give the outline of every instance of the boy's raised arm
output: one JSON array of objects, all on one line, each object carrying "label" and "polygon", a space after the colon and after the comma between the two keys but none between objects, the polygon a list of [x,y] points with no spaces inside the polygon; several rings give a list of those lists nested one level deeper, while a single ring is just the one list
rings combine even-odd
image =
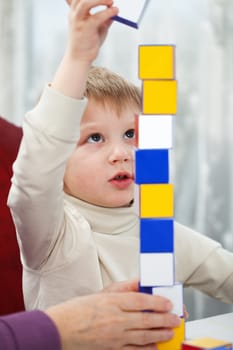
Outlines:
[{"label": "boy's raised arm", "polygon": [[[63,195],[63,178],[67,160],[77,143],[79,135],[79,125],[86,103],[83,96],[89,69],[93,61],[97,56],[111,23],[111,17],[117,13],[117,9],[112,6],[112,0],[69,0],[70,5],[68,42],[63,58],[52,83],[52,88],[46,87],[37,106],[27,114],[23,124],[24,133],[19,153],[14,164],[14,173],[8,200],[8,204],[12,212],[18,235],[23,263],[29,267],[35,269],[41,268],[54,248],[54,245],[65,226]],[[98,5],[105,5],[107,8],[96,14],[90,14],[91,9]]]},{"label": "boy's raised arm", "polygon": [[[69,36],[66,51],[62,61],[56,73],[52,83],[53,88],[67,96],[79,99],[83,97],[89,68],[98,55],[99,50],[106,37],[109,28],[112,22],[111,18],[117,14],[118,10],[117,8],[112,6],[114,1],[110,0],[93,0],[89,1],[77,0],[67,1],[70,3],[69,26]],[[94,14],[91,14],[91,9],[99,5],[105,5],[107,8]]]}]

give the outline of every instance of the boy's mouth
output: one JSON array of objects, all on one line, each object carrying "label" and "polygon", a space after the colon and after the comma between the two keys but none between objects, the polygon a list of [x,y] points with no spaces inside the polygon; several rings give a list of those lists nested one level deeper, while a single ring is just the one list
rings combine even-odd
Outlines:
[{"label": "boy's mouth", "polygon": [[114,177],[114,180],[122,180],[130,178],[126,175],[118,175]]},{"label": "boy's mouth", "polygon": [[110,179],[110,181],[115,180],[121,181],[122,180],[129,179],[134,180],[133,176],[130,173],[126,172],[120,172],[115,175],[114,176],[114,177]]},{"label": "boy's mouth", "polygon": [[110,183],[114,185],[114,187],[116,187],[120,189],[122,189],[126,188],[130,186],[134,180],[134,177],[130,174],[126,172],[120,172],[117,174],[109,180]]}]

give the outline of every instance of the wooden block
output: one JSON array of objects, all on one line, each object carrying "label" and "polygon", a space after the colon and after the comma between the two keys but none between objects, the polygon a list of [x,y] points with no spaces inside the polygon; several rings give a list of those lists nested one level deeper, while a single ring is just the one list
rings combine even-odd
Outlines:
[{"label": "wooden block", "polygon": [[142,108],[143,114],[172,114],[172,115],[176,114],[177,108],[177,80],[144,80],[143,83],[143,97]]},{"label": "wooden block", "polygon": [[228,342],[221,340],[219,340],[214,338],[204,337],[206,338],[201,338],[193,340],[185,341],[183,342],[182,346],[182,350],[231,350],[232,348],[232,344]]},{"label": "wooden block", "polygon": [[140,218],[140,253],[174,253],[174,223],[173,219],[144,219]]},{"label": "wooden block", "polygon": [[[142,19],[149,0],[136,0],[138,1],[130,0],[114,0],[114,6],[118,7],[119,12],[117,16],[113,17],[112,19],[117,21],[121,23],[132,27],[137,29]],[[97,13],[107,8],[106,7],[105,5],[98,5],[91,10],[90,13],[93,14]]]},{"label": "wooden block", "polygon": [[174,266],[174,254],[170,253],[140,253],[140,283],[142,287],[158,286],[167,285],[173,285],[175,277]]},{"label": "wooden block", "polygon": [[168,45],[140,45],[139,48],[139,79],[143,80],[146,79],[175,79],[174,64],[174,46]]},{"label": "wooden block", "polygon": [[174,337],[170,340],[166,342],[161,342],[156,344],[157,350],[180,350],[182,345],[181,345],[185,337],[185,323],[183,318],[181,318],[181,323],[178,327],[173,329],[174,331]]},{"label": "wooden block", "polygon": [[169,115],[140,115],[137,119],[137,127],[138,131],[135,133],[139,135],[138,136],[137,147],[141,149],[168,149],[172,148],[173,144],[173,116]]},{"label": "wooden block", "polygon": [[173,184],[143,184],[139,186],[140,200],[140,218],[162,218],[166,217],[168,218],[174,216],[174,205]]},{"label": "wooden block", "polygon": [[139,28],[140,21],[141,21],[144,14],[144,12],[149,1],[150,0],[136,0],[138,1],[130,0],[132,1],[126,0],[128,1],[122,0],[114,0],[114,6],[118,7],[119,11],[118,15],[113,18],[114,19],[122,23],[130,26],[135,28]]},{"label": "wooden block", "polygon": [[164,183],[168,183],[169,179],[169,163],[168,150],[158,150],[138,149],[135,153],[135,182],[138,184],[145,184]]},{"label": "wooden block", "polygon": [[184,316],[183,297],[183,285],[180,283],[175,283],[174,285],[170,286],[163,286],[159,287],[157,286],[152,288],[153,294],[162,296],[168,299],[172,302],[173,306],[173,308],[171,312],[178,315],[179,317],[183,317]]},{"label": "wooden block", "polygon": [[152,291],[152,287],[144,287],[140,285],[140,284],[139,282],[138,290],[139,292],[148,294],[152,295],[153,294]]}]

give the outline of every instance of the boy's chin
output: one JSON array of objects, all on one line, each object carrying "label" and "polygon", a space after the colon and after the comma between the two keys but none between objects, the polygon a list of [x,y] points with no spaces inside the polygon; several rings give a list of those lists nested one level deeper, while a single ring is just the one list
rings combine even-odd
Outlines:
[{"label": "boy's chin", "polygon": [[133,205],[134,201],[134,199],[130,199],[132,200],[128,201],[125,203],[113,206],[113,208],[124,208],[131,207]]},{"label": "boy's chin", "polygon": [[115,202],[108,203],[104,202],[106,203],[95,203],[95,205],[107,208],[124,208],[131,207],[133,205],[134,201],[134,199],[130,199],[130,200],[123,202],[118,201],[120,202],[115,201],[117,202],[113,203]]}]

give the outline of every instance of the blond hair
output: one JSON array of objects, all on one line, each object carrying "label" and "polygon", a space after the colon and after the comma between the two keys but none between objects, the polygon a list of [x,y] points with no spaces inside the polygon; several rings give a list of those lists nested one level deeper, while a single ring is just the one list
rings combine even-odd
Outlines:
[{"label": "blond hair", "polygon": [[105,68],[101,67],[94,67],[93,65],[90,69],[87,82],[85,94],[86,98],[92,98],[99,102],[103,104],[109,104],[119,113],[127,106],[133,106],[139,111],[141,107],[141,92],[139,88],[125,79],[119,75]]}]

